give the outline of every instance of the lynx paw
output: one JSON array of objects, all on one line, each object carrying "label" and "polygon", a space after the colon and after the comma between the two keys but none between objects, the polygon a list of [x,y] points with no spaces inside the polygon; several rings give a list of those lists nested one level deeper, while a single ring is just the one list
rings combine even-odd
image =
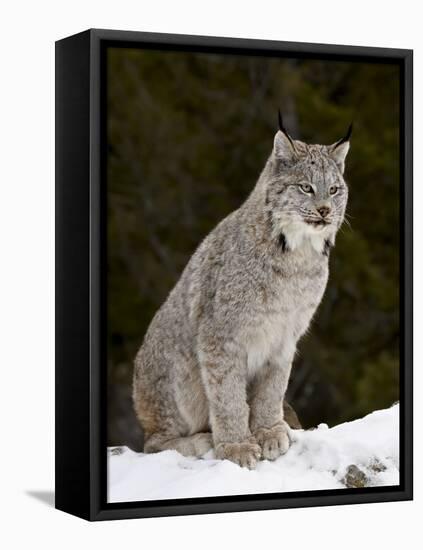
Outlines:
[{"label": "lynx paw", "polygon": [[259,428],[254,434],[257,441],[261,448],[263,459],[274,460],[284,453],[286,453],[290,445],[290,441],[288,433],[288,425],[284,422],[274,426],[270,429],[266,428]]},{"label": "lynx paw", "polygon": [[240,443],[221,443],[216,446],[215,451],[216,457],[220,459],[227,459],[243,467],[251,469],[255,469],[257,462],[260,458],[261,454],[261,449],[259,445],[257,445],[254,439],[251,438]]}]

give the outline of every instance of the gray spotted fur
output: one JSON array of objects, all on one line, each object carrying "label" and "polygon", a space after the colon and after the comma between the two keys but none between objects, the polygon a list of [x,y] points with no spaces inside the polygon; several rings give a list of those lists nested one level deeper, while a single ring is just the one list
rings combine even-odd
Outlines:
[{"label": "gray spotted fur", "polygon": [[[135,410],[145,433],[145,453],[174,448],[185,455],[200,456],[213,447],[218,458],[225,458],[246,467],[254,468],[259,458],[274,459],[289,449],[288,427],[284,420],[282,405],[298,340],[307,330],[324,293],[328,278],[328,255],[343,219],[349,193],[342,174],[350,141],[340,141],[331,146],[311,145],[292,140],[285,131],[278,131],[275,136],[273,149],[253,191],[241,207],[228,216],[205,238],[191,258],[176,285],[151,322],[135,361],[133,392]],[[317,208],[330,208],[324,225]],[[312,185],[314,193],[305,193],[299,185]],[[337,187],[336,195],[329,194],[330,187]]]}]

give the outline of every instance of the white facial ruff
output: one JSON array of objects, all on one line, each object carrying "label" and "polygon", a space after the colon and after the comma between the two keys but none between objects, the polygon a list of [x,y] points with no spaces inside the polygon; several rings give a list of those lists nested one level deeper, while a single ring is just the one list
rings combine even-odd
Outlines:
[{"label": "white facial ruff", "polygon": [[325,241],[329,240],[332,246],[334,243],[334,230],[332,226],[316,227],[301,221],[287,221],[280,224],[280,230],[284,235],[288,249],[292,251],[299,250],[307,251],[307,249],[312,249],[319,253],[323,253],[325,246]]}]

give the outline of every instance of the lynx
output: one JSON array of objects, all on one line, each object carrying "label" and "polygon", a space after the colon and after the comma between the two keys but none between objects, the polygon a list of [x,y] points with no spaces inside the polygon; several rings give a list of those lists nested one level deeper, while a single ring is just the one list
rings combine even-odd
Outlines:
[{"label": "lynx", "polygon": [[189,261],[177,283],[151,322],[135,360],[133,387],[134,408],[145,433],[144,449],[147,453],[173,449],[187,456],[201,456],[212,447],[217,458],[230,460],[252,470],[260,459],[274,460],[289,449],[289,428],[284,417],[283,402],[298,341],[307,330],[324,293],[328,278],[328,260],[337,232],[344,220],[348,191],[343,175],[352,126],[345,137],[331,145],[310,145],[292,138],[285,129],[279,113],[279,129],[274,138],[273,149],[253,190],[241,207],[229,215],[203,240]]}]

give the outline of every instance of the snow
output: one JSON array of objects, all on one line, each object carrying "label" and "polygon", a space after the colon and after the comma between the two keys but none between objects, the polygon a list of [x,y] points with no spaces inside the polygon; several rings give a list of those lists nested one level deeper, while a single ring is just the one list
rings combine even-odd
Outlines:
[{"label": "snow", "polygon": [[292,445],[287,453],[274,461],[260,461],[256,469],[251,471],[226,460],[216,460],[212,450],[205,454],[203,458],[184,457],[176,451],[165,451],[154,454],[136,453],[126,447],[108,448],[108,502],[123,502],[198,497],[331,489],[341,489],[351,485],[346,481],[349,473],[359,472],[366,486],[399,485],[399,404],[387,409],[373,412],[364,418],[329,428],[324,423],[311,430],[291,430]]}]

